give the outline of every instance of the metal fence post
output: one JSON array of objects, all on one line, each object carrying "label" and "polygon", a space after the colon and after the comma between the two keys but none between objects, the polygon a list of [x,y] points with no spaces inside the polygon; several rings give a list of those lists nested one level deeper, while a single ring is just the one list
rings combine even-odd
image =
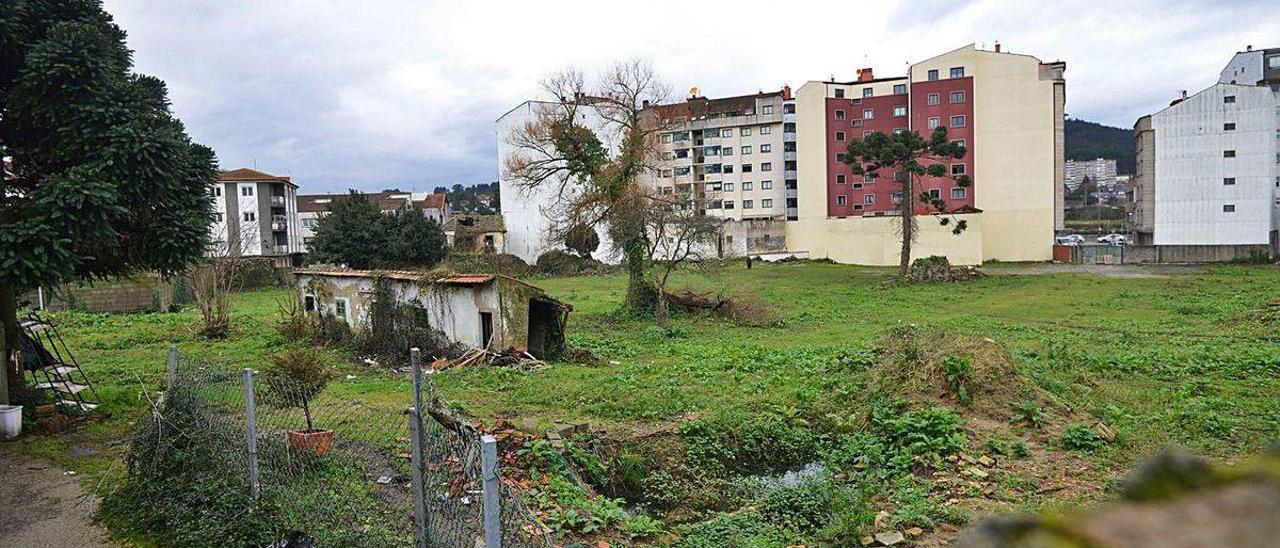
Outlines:
[{"label": "metal fence post", "polygon": [[246,405],[247,439],[250,480],[253,498],[258,499],[260,492],[256,424],[253,373],[252,368],[244,368],[243,373]]},{"label": "metal fence post", "polygon": [[167,367],[167,381],[166,392],[171,391],[175,383],[179,353],[176,344],[169,349]]},{"label": "metal fence post", "polygon": [[413,407],[419,411],[423,410],[421,392],[421,378],[422,374],[420,360],[420,352],[419,348],[415,347],[410,349],[413,390],[414,390],[413,399]]},{"label": "metal fence post", "polygon": [[481,440],[481,455],[482,459],[481,476],[483,483],[483,520],[485,535],[485,548],[501,548],[501,533],[500,496],[496,439],[493,435],[482,435]]},{"label": "metal fence post", "polygon": [[408,412],[412,442],[411,457],[412,476],[411,480],[414,503],[415,532],[416,546],[422,548],[428,548],[428,531],[425,488],[423,475],[422,456],[421,421],[417,407],[409,407]]}]

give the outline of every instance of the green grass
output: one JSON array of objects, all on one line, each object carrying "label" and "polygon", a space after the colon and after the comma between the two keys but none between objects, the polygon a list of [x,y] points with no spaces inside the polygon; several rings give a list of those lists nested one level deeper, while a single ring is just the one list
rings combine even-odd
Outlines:
[{"label": "green grass", "polygon": [[[1178,445],[1231,462],[1280,437],[1280,349],[1280,320],[1265,304],[1280,294],[1280,269],[1262,266],[1217,266],[1200,273],[1161,278],[1112,278],[1081,274],[992,276],[969,283],[882,287],[890,270],[815,263],[758,266],[724,265],[678,275],[672,286],[752,292],[777,309],[783,325],[767,328],[739,327],[704,316],[676,316],[673,330],[657,330],[645,319],[623,319],[614,314],[623,298],[626,279],[618,275],[533,280],[575,308],[568,325],[570,346],[588,348],[602,360],[596,365],[560,363],[533,375],[495,367],[448,371],[434,376],[442,393],[454,406],[485,421],[533,419],[544,425],[563,420],[583,420],[619,436],[702,419],[757,416],[810,418],[866,397],[867,385],[841,373],[844,364],[860,364],[877,339],[903,322],[994,339],[1007,347],[1022,374],[1075,409],[1114,428],[1117,442],[1083,455],[1116,476],[1140,457],[1167,445]],[[278,290],[238,294],[235,301],[232,336],[209,342],[194,334],[195,312],[114,316],[70,312],[53,317],[99,389],[110,417],[71,436],[35,436],[20,447],[88,475],[99,492],[110,489],[122,476],[118,463],[134,421],[164,384],[166,350],[175,343],[183,354],[256,369],[285,342],[276,332],[276,300],[288,294]],[[404,408],[409,398],[408,375],[368,367],[350,358],[345,372],[328,390],[336,397],[351,395],[388,410]],[[92,446],[101,452],[88,458],[72,457],[73,446]],[[1002,264],[996,271],[1022,267]]]}]

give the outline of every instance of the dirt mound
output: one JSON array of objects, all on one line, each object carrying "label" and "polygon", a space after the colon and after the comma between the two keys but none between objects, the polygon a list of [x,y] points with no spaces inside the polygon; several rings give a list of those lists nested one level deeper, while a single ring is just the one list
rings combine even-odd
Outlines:
[{"label": "dirt mound", "polygon": [[700,292],[685,288],[673,291],[667,294],[672,309],[688,312],[707,312],[714,316],[727,320],[737,325],[749,327],[766,327],[778,325],[780,321],[777,312],[755,295],[741,292],[736,294]]},{"label": "dirt mound", "polygon": [[975,337],[948,330],[923,330],[913,325],[903,325],[894,329],[880,341],[878,349],[881,358],[871,371],[873,381],[880,389],[917,399],[926,398],[962,408],[966,414],[992,419],[1010,420],[1015,418],[1015,409],[1032,403],[1040,409],[1066,415],[1071,410],[1050,394],[1037,387],[1018,372],[1009,353],[1000,343],[988,338]]}]

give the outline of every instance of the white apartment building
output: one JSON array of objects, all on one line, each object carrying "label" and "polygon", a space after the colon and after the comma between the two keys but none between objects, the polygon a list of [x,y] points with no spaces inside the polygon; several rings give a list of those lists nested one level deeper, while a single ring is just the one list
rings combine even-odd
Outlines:
[{"label": "white apartment building", "polygon": [[[548,240],[552,220],[558,218],[562,206],[557,185],[550,182],[531,189],[523,186],[511,177],[506,168],[508,159],[522,152],[511,143],[512,136],[527,124],[535,121],[544,110],[564,108],[557,103],[540,101],[526,101],[502,115],[496,122],[496,133],[498,148],[499,190],[501,197],[501,213],[506,232],[504,245],[506,253],[515,255],[532,264],[545,252],[562,246]],[[607,125],[597,109],[586,103],[577,108],[577,123],[589,128],[604,140],[604,144],[611,152],[616,150],[613,132],[607,130]],[[595,227],[602,243],[592,255],[597,260],[613,262],[613,246],[604,227]]]},{"label": "white apartment building", "polygon": [[287,177],[277,176],[246,168],[219,172],[218,182],[211,187],[210,192],[216,214],[211,229],[214,246],[210,253],[216,256],[261,256],[274,257],[280,266],[289,266],[292,255],[302,253],[297,207],[297,186]]},{"label": "white apartment building", "polygon": [[1137,172],[1133,179],[1135,200],[1134,219],[1140,245],[1266,245],[1276,247],[1280,211],[1280,50],[1249,50],[1237,54],[1220,75],[1220,82],[1195,94],[1175,100],[1168,108],[1139,119],[1134,129],[1138,150]]},{"label": "white apartment building", "polygon": [[1117,179],[1115,159],[1107,159],[1099,158],[1094,160],[1067,160],[1065,164],[1065,172],[1064,183],[1069,190],[1075,191],[1086,177],[1099,188],[1113,186]]},{"label": "white apartment building", "polygon": [[660,192],[695,198],[706,214],[726,220],[715,254],[724,257],[780,252],[786,250],[785,221],[794,217],[796,204],[795,103],[788,87],[776,92],[712,99],[694,96],[683,102],[657,106],[653,110],[670,130],[662,134],[659,169],[645,180]]}]

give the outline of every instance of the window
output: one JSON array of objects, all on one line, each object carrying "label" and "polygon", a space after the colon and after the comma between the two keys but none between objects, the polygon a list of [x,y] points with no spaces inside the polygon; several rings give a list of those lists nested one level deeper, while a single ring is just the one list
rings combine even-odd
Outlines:
[{"label": "window", "polygon": [[957,78],[962,78],[965,76],[964,67],[951,67],[950,70],[950,78],[954,79]]},{"label": "window", "polygon": [[217,186],[213,187],[213,195],[216,196],[222,196],[222,188],[220,184],[219,186]]},{"label": "window", "polygon": [[301,220],[301,225],[305,228],[314,228],[316,223],[316,219],[310,218],[305,218]]},{"label": "window", "polygon": [[671,169],[663,169],[661,172],[661,176],[664,178],[670,178],[674,175]]},{"label": "window", "polygon": [[348,302],[346,298],[335,298],[335,315],[344,321],[349,323],[348,310]]},{"label": "window", "polygon": [[862,120],[853,120],[851,123],[851,127],[860,127],[864,124]]},{"label": "window", "polygon": [[835,113],[835,119],[838,120],[845,120],[845,111],[843,110],[836,110]]},{"label": "window", "polygon": [[838,195],[837,198],[837,205],[839,206],[843,206],[847,205],[847,196],[845,195]]},{"label": "window", "polygon": [[742,164],[741,169],[741,173],[748,173],[752,172],[753,169],[751,164]]},{"label": "window", "polygon": [[838,88],[834,90],[834,96],[837,98],[842,98],[845,96],[844,89],[843,89]]},{"label": "window", "polygon": [[665,143],[671,143],[673,140],[673,135],[669,133],[667,133],[662,135],[662,142]]},{"label": "window", "polygon": [[765,163],[761,163],[761,171],[763,172],[767,172],[771,171],[772,166],[771,162],[763,162]]},{"label": "window", "polygon": [[726,128],[721,130],[721,137],[727,138],[733,136],[732,129],[730,128]]},{"label": "window", "polygon": [[742,203],[742,208],[745,209],[753,209],[754,207],[754,201],[749,199],[747,200],[743,200]]},{"label": "window", "polygon": [[764,125],[766,126],[760,126],[759,131],[760,134],[763,135],[771,134],[771,126],[770,126]]},{"label": "window", "polygon": [[1224,131],[1232,131],[1236,130],[1236,123],[1224,123],[1223,128]]},{"label": "window", "polygon": [[940,198],[941,190],[936,188],[928,190],[928,195],[931,200]]},{"label": "window", "polygon": [[836,184],[837,184],[841,185],[846,184],[846,175],[842,174],[838,174],[836,177]]},{"label": "window", "polygon": [[674,168],[674,174],[677,176],[685,176],[690,174],[690,166],[682,166]]},{"label": "window", "polygon": [[1235,211],[1235,205],[1233,204],[1224,204],[1222,210],[1225,213],[1234,213]]},{"label": "window", "polygon": [[893,109],[893,116],[898,117],[903,117],[907,115],[907,106],[895,106]]},{"label": "window", "polygon": [[875,195],[873,194],[866,194],[863,199],[864,203],[869,205],[875,203]]},{"label": "window", "polygon": [[907,94],[907,86],[904,84],[895,84],[893,87],[893,93],[897,95],[903,94]]},{"label": "window", "polygon": [[745,146],[741,146],[741,154],[743,155],[747,155],[752,154],[752,147],[749,145]]},{"label": "window", "polygon": [[932,106],[933,105],[938,105],[940,102],[940,94],[936,93],[931,93],[927,95],[927,104]]},{"label": "window", "polygon": [[732,156],[734,153],[734,148],[731,146],[727,146],[720,149],[722,156]]},{"label": "window", "polygon": [[734,166],[732,165],[725,165],[721,168],[723,169],[723,173],[727,174],[731,174],[734,173]]},{"label": "window", "polygon": [[891,200],[893,204],[901,204],[903,201],[903,194],[900,192],[896,192],[891,195]]},{"label": "window", "polygon": [[1235,103],[1236,101],[1236,96],[1232,95],[1227,95],[1229,96],[1224,96],[1224,103],[1228,104]]},{"label": "window", "polygon": [[873,131],[871,130],[864,130],[863,134],[863,138],[865,138],[870,135]]},{"label": "window", "polygon": [[874,110],[872,109],[864,109],[863,112],[863,119],[874,119]]},{"label": "window", "polygon": [[244,212],[242,217],[245,222],[252,222],[256,220],[256,212]]},{"label": "window", "polygon": [[1267,59],[1268,67],[1273,69],[1280,68],[1280,55],[1272,56]]},{"label": "window", "polygon": [[763,180],[765,181],[761,181],[761,189],[764,190],[771,190],[772,188],[772,182],[769,180]]},{"label": "window", "polygon": [[1235,158],[1236,156],[1236,151],[1234,150],[1224,150],[1223,155],[1224,158]]},{"label": "window", "polygon": [[771,144],[763,144],[761,145],[760,146],[760,152],[763,153],[767,153],[771,152]]},{"label": "window", "polygon": [[956,139],[958,140],[953,140],[952,143],[957,145],[961,147],[966,147],[966,141],[962,139]]},{"label": "window", "polygon": [[841,131],[837,131],[836,133],[835,131],[835,140],[838,142],[843,142],[846,140],[846,136],[845,132]]},{"label": "window", "polygon": [[316,300],[315,296],[311,295],[304,295],[304,312],[312,312],[316,310]]},{"label": "window", "polygon": [[732,182],[727,182],[723,183],[723,190],[727,192],[730,192],[734,190],[734,183]]},{"label": "window", "polygon": [[930,117],[927,122],[928,128],[933,129],[937,128],[940,124],[940,118],[936,117]]},{"label": "window", "polygon": [[939,79],[939,73],[938,69],[930,69],[927,73],[927,79],[930,81],[934,81]]},{"label": "window", "polygon": [[761,207],[764,208],[772,208],[773,206],[773,200],[771,199],[766,198],[761,200]]},{"label": "window", "polygon": [[855,183],[850,186],[854,189],[862,189],[864,185],[861,183]]},{"label": "window", "polygon": [[860,98],[853,98],[849,100],[852,105],[858,105],[862,103],[862,99]]},{"label": "window", "polygon": [[964,91],[952,91],[949,95],[949,103],[961,103],[965,102],[966,97]]},{"label": "window", "polygon": [[723,203],[723,209],[735,209],[735,202],[732,200],[725,200]]},{"label": "window", "polygon": [[241,188],[241,195],[246,197],[254,195],[254,188],[251,186],[246,186]]},{"label": "window", "polygon": [[[215,222],[220,223],[224,222],[224,218],[223,213],[219,212],[214,214],[214,216]],[[311,220],[313,225],[315,220]],[[305,222],[304,221],[304,226],[307,226]]]},{"label": "window", "polygon": [[1236,183],[1236,178],[1232,177],[1228,177],[1223,179],[1223,184],[1228,186],[1235,185]]},{"label": "window", "polygon": [[951,199],[955,200],[966,199],[967,189],[963,187],[956,187],[951,189],[950,194]]},{"label": "window", "polygon": [[753,182],[752,182],[746,181],[748,182],[742,182],[742,190],[745,191],[749,191],[753,190]]},{"label": "window", "polygon": [[966,165],[962,163],[957,164],[952,164],[950,167],[951,175],[955,176],[962,175],[966,173]]},{"label": "window", "polygon": [[863,182],[866,183],[873,183],[875,179],[875,178],[872,174],[868,173],[864,173],[863,176]]},{"label": "window", "polygon": [[954,128],[965,127],[966,123],[965,116],[962,115],[950,116],[950,127]]},{"label": "window", "polygon": [[869,98],[873,97],[874,93],[874,92],[873,88],[867,87],[862,90],[862,97],[865,98]]},{"label": "window", "polygon": [[769,115],[773,114],[773,105],[765,105],[761,107],[761,115]]},{"label": "window", "polygon": [[752,131],[750,127],[743,127],[741,128],[740,129],[740,136],[748,136],[752,135]]}]

